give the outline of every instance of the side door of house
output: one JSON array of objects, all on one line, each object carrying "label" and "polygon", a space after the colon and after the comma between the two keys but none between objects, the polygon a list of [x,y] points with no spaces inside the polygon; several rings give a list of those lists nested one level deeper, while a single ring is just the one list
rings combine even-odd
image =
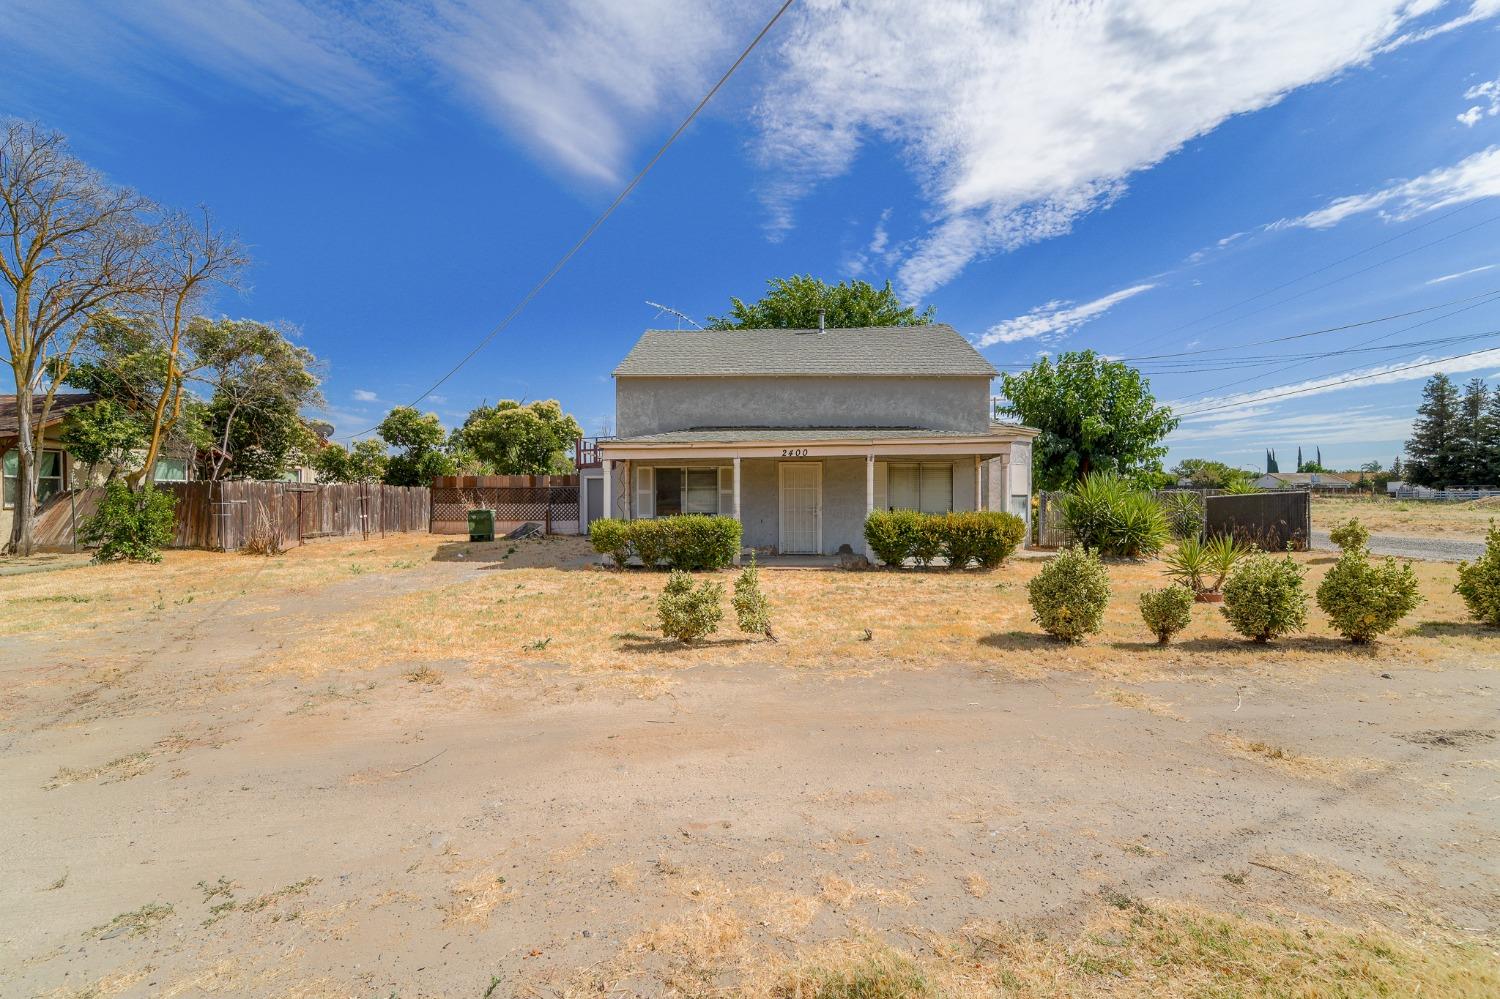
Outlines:
[{"label": "side door of house", "polygon": [[779,552],[787,554],[818,554],[821,550],[821,462],[787,462],[779,465],[780,481]]},{"label": "side door of house", "polygon": [[580,480],[585,492],[585,528],[594,521],[601,518],[603,514],[603,497],[606,486],[603,478],[588,477]]}]

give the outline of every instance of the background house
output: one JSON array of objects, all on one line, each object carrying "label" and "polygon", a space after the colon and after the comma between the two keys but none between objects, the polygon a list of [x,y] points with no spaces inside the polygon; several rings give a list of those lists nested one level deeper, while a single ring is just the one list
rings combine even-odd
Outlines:
[{"label": "background house", "polygon": [[1260,476],[1254,483],[1259,489],[1311,489],[1317,491],[1344,491],[1353,488],[1354,483],[1342,476],[1333,473],[1271,472]]},{"label": "background house", "polygon": [[742,521],[745,545],[769,552],[812,554],[865,550],[863,523],[873,509],[909,508],[932,512],[981,509],[1008,510],[1030,521],[1031,443],[1037,431],[990,420],[990,384],[996,370],[952,327],[937,325],[823,330],[653,330],[645,333],[615,371],[617,435],[580,449],[584,520],[607,516],[649,518],[684,513],[720,513]]}]

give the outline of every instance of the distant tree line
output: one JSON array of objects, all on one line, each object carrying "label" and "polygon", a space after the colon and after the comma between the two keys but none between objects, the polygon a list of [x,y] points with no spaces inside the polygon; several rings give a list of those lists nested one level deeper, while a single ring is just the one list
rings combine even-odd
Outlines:
[{"label": "distant tree line", "polygon": [[1406,448],[1405,480],[1411,484],[1441,488],[1500,484],[1500,386],[1490,391],[1482,378],[1474,378],[1460,388],[1445,374],[1439,373],[1427,381]]}]

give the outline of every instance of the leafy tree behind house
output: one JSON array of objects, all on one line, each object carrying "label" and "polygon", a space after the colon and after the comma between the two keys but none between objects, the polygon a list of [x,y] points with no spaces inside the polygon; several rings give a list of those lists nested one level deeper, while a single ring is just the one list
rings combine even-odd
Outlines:
[{"label": "leafy tree behind house", "polygon": [[388,460],[385,443],[373,438],[355,442],[349,451],[335,443],[326,443],[314,453],[312,462],[320,483],[383,482]]},{"label": "leafy tree behind house", "polygon": [[1180,423],[1168,407],[1158,406],[1147,381],[1139,371],[1120,362],[1107,360],[1090,350],[1063,353],[1055,363],[1045,357],[1022,374],[1001,374],[1004,397],[996,411],[1042,431],[1033,443],[1038,488],[1053,490],[1063,488],[1095,471],[1111,471],[1135,478],[1158,472],[1167,449],[1161,442]]},{"label": "leafy tree behind house", "polygon": [[210,478],[276,479],[314,450],[318,438],[302,414],[302,408],[322,405],[316,359],[308,349],[293,342],[294,330],[254,321],[223,318],[192,323],[200,378],[212,390],[205,416],[206,428],[214,444],[208,463]]},{"label": "leafy tree behind house", "polygon": [[1196,458],[1188,458],[1182,460],[1169,471],[1175,482],[1186,481],[1191,487],[1201,489],[1227,489],[1236,483],[1247,482],[1251,479],[1250,473],[1218,461]]},{"label": "leafy tree behind house", "polygon": [[106,482],[112,481],[131,456],[146,445],[146,430],[140,418],[114,399],[100,399],[91,403],[71,409],[64,418],[60,441],[73,460],[86,466],[85,480],[92,480],[96,468],[102,465],[108,468]]},{"label": "leafy tree behind house", "polygon": [[544,400],[525,404],[511,400],[503,400],[493,406],[482,405],[470,412],[450,443],[450,450],[460,450],[468,459],[483,463],[495,474],[566,474],[574,470],[570,452],[576,438],[582,434],[581,427],[571,415],[565,413],[557,400]]},{"label": "leafy tree behind house", "polygon": [[827,327],[846,328],[921,325],[932,321],[935,311],[931,306],[919,313],[916,309],[902,304],[888,281],[879,290],[866,281],[852,280],[832,285],[807,274],[769,280],[766,295],[751,304],[732,297],[729,315],[709,317],[711,328],[724,330],[781,328],[809,329],[818,327],[820,309]]},{"label": "leafy tree behind house", "polygon": [[1423,390],[1423,399],[1412,427],[1412,438],[1407,441],[1406,448],[1408,459],[1405,480],[1415,485],[1442,487],[1456,483],[1459,468],[1458,429],[1460,415],[1458,390],[1446,374],[1438,373],[1428,380]]},{"label": "leafy tree behind house", "polygon": [[413,407],[402,406],[392,409],[378,427],[377,432],[385,443],[396,451],[388,457],[383,478],[385,484],[404,486],[429,485],[436,476],[456,474],[457,468],[456,460],[446,449],[447,433],[435,413],[421,414]]}]

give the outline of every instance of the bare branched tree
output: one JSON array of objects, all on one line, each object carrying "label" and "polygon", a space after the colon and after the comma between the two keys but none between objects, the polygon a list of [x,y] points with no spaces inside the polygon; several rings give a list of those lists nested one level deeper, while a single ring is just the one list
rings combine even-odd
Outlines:
[{"label": "bare branched tree", "polygon": [[236,238],[216,229],[207,208],[201,208],[196,216],[172,212],[162,220],[152,253],[153,273],[149,288],[150,312],[167,364],[161,390],[149,416],[150,432],[142,465],[126,477],[132,488],[137,488],[151,475],[165,439],[169,438],[182,416],[188,380],[208,361],[194,358],[188,333],[191,320],[215,290],[236,287],[249,257]]},{"label": "bare branched tree", "polygon": [[152,206],[137,193],[112,186],[68,151],[64,137],[30,122],[8,121],[0,125],[0,318],[15,386],[18,425],[15,443],[0,440],[0,455],[12,445],[18,452],[18,472],[10,550],[23,555],[32,553],[39,454],[51,406],[92,313],[132,298],[148,288],[153,270],[148,252],[155,230],[148,216]]}]

